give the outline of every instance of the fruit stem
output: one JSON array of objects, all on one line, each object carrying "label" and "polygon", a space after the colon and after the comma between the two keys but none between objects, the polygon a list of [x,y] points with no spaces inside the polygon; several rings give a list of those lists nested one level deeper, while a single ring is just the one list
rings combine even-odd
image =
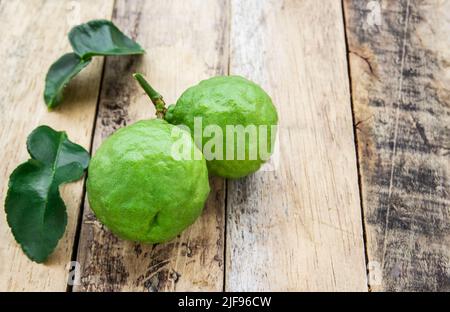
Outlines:
[{"label": "fruit stem", "polygon": [[141,73],[137,73],[133,74],[133,76],[138,82],[143,89],[150,98],[156,109],[156,114],[157,118],[162,119],[164,119],[167,110],[166,107],[165,101],[164,101],[162,96],[149,84]]}]

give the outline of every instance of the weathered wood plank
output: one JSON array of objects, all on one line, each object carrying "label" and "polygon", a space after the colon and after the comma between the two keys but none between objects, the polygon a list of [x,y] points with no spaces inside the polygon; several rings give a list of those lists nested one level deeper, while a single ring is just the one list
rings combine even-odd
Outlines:
[{"label": "weathered wood plank", "polygon": [[231,47],[230,73],[243,75],[261,84],[271,94],[279,112],[280,120],[279,138],[280,148],[278,168],[271,172],[259,172],[245,179],[229,182],[227,196],[226,289],[231,291],[244,290],[271,290],[275,291],[310,290],[346,290],[367,291],[360,204],[358,187],[356,153],[354,144],[342,10],[340,1],[269,1],[251,1],[233,0],[232,4]]},{"label": "weathered wood plank", "polygon": [[353,102],[357,127],[357,139],[362,181],[362,193],[370,274],[369,282],[372,290],[391,291],[450,291],[450,108],[450,2],[437,0],[369,1],[345,0],[345,12],[351,71]]},{"label": "weathered wood plank", "polygon": [[[71,50],[66,36],[73,23],[82,22],[95,18],[110,18],[112,13],[113,0],[94,1],[80,0],[76,8],[69,7],[67,2],[50,0],[44,1],[36,0],[24,1],[12,0],[0,2],[0,58],[2,62],[0,73],[0,145],[2,149],[2,161],[0,165],[0,179],[1,203],[5,199],[9,174],[18,164],[29,158],[25,144],[28,135],[37,125],[46,124],[58,130],[66,130],[70,139],[88,149],[90,144],[103,60],[97,59],[72,82],[66,93],[66,100],[60,108],[53,112],[48,112],[43,100],[44,81],[47,69],[58,57]],[[67,287],[67,269],[72,253],[73,243],[82,195],[82,181],[75,183],[62,187],[62,196],[68,209],[68,223],[66,233],[59,243],[55,252],[45,264],[36,264],[28,259],[14,240],[6,221],[4,209],[0,209],[0,291],[32,290],[65,291]]]},{"label": "weathered wood plank", "polygon": [[[173,103],[184,89],[200,80],[214,75],[226,73],[228,62],[228,2],[222,0],[202,1],[188,1],[174,0],[170,1],[118,0],[115,7],[114,21],[127,33],[131,32],[146,49],[148,53],[142,58],[108,58],[97,120],[94,142],[94,150],[100,145],[103,139],[117,129],[140,119],[154,118],[154,110],[146,95],[137,85],[131,75],[136,71],[142,71],[157,89],[164,95],[167,103]],[[214,178],[211,182],[212,191],[204,212],[197,222],[186,231],[177,239],[168,243],[154,246],[137,244],[119,240],[97,221],[86,203],[82,226],[78,257],[81,267],[81,285],[75,287],[75,291],[166,291],[171,290],[184,291],[219,291],[223,289],[224,219],[224,180]]]}]

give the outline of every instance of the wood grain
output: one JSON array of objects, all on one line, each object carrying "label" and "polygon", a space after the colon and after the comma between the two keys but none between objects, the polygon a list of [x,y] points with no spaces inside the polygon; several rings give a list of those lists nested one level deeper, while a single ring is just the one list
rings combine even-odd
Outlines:
[{"label": "wood grain", "polygon": [[[29,158],[25,144],[28,134],[39,125],[46,124],[58,130],[65,130],[71,140],[89,149],[101,74],[102,59],[97,59],[72,82],[65,93],[66,100],[55,112],[48,112],[43,100],[44,81],[47,70],[54,61],[63,54],[70,51],[67,35],[73,21],[72,8],[68,6],[67,2],[50,0],[46,1],[36,0],[24,1],[12,0],[0,2],[0,28],[2,32],[0,39],[0,57],[2,61],[0,73],[0,146],[2,146],[2,161],[0,165],[0,177],[1,202],[4,202],[7,189],[8,178],[15,167]],[[36,290],[49,291],[65,291],[67,286],[67,266],[70,261],[75,231],[82,194],[82,180],[62,187],[62,197],[67,206],[68,222],[66,233],[59,243],[54,253],[45,264],[37,264],[28,259],[15,241],[7,224],[4,210],[0,209],[0,291]],[[91,1],[78,1],[77,16],[81,22],[96,18],[111,18],[113,0]]]},{"label": "wood grain", "polygon": [[342,291],[346,290],[366,291],[367,287],[358,185],[356,155],[353,134],[342,9],[339,1],[269,1],[249,1],[233,0],[232,7],[230,73],[243,75],[261,84],[273,98],[278,109],[280,120],[279,138],[280,150],[278,165],[274,171],[259,172],[245,179],[229,181],[227,197],[226,291],[270,291]]},{"label": "wood grain", "polygon": [[[118,129],[140,119],[154,118],[154,110],[148,98],[133,79],[131,74],[137,71],[143,72],[151,82],[165,97],[167,103],[173,103],[185,88],[211,76],[226,73],[228,62],[228,1],[217,0],[207,1],[189,1],[173,0],[169,1],[119,0],[115,4],[114,22],[127,33],[131,33],[148,52],[143,58],[108,58],[102,90],[94,140],[94,150],[100,145],[103,139]],[[222,179],[211,179],[211,193],[202,216],[176,240],[160,245],[142,245],[119,240],[96,220],[86,201],[77,260],[81,263],[81,285],[74,287],[75,291],[217,291],[223,290],[224,221],[225,183]]]},{"label": "wood grain", "polygon": [[[418,1],[412,0],[372,2],[370,7],[365,1],[345,0],[345,7],[355,119],[357,124],[357,137],[367,240],[371,289],[377,291],[450,291],[450,286],[450,77],[450,2],[436,0]],[[377,11],[381,13],[379,18],[376,17]]]}]

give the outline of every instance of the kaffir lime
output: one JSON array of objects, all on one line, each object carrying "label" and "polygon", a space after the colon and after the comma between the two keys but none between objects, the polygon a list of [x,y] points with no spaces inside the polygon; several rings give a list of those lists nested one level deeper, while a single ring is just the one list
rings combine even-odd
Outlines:
[{"label": "kaffir lime", "polygon": [[[186,125],[195,137],[195,120],[200,121],[203,134],[196,143],[201,148],[207,160],[208,169],[211,174],[231,178],[237,178],[245,176],[258,170],[274,150],[276,127],[278,120],[277,111],[268,94],[258,85],[240,76],[219,76],[202,81],[197,85],[186,90],[174,105],[169,106],[165,118],[169,123],[177,125]],[[221,151],[217,150],[219,144],[211,144],[212,137],[216,135],[217,140],[217,127],[221,131],[220,144]],[[239,132],[244,140],[239,140]]]},{"label": "kaffir lime", "polygon": [[[153,119],[138,122],[117,131],[104,141],[91,160],[87,185],[89,203],[97,218],[119,237],[130,240],[149,243],[156,243],[170,240],[195,221],[202,211],[209,192],[208,175],[205,158],[180,160],[174,159],[172,148],[175,141],[180,139],[172,135],[174,126],[161,119]],[[188,136],[188,147],[193,153],[196,148],[194,143]]]}]

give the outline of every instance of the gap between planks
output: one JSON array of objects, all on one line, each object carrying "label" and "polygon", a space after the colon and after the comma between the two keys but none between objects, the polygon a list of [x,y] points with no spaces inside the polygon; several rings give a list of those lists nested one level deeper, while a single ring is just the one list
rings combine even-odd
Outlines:
[{"label": "gap between planks", "polygon": [[[71,259],[72,263],[77,261],[79,241],[80,239],[82,223],[83,219],[84,209],[86,197],[86,184],[88,176],[87,171],[83,179],[83,186],[82,197],[79,209],[79,213],[77,221],[76,229],[75,233]],[[93,146],[98,114],[102,88],[104,80],[106,64],[105,58],[103,61],[100,79],[99,89],[98,91],[95,112],[93,120],[92,130],[90,143],[89,150],[89,154],[93,157]],[[73,292],[73,285],[68,283],[67,287],[66,292]],[[114,9],[116,0],[114,0],[113,7]]]},{"label": "gap between planks", "polygon": [[[354,112],[353,93],[353,88],[351,75],[350,60],[349,55],[350,53],[348,40],[347,35],[347,28],[345,12],[344,5],[344,0],[341,0],[341,4],[342,16],[344,28],[344,36],[346,51],[347,67],[350,97],[349,99],[351,107],[352,115],[353,135],[355,147],[355,151],[356,163],[358,178],[358,188],[360,201],[361,215],[362,232],[363,236],[364,252],[366,267],[366,274],[370,273],[369,272],[368,268],[369,260],[367,246],[367,242],[366,229],[364,219],[363,195],[362,188],[362,180],[360,166],[359,164],[360,162],[358,150],[358,143],[356,117]],[[371,292],[371,286],[367,282],[368,291]]]}]

